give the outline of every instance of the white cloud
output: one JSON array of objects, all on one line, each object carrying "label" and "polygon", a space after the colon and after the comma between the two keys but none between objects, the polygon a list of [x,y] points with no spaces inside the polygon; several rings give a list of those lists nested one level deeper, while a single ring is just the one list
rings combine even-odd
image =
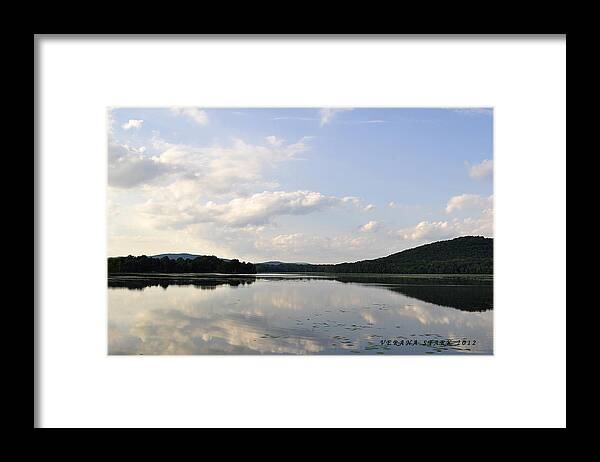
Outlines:
[{"label": "white cloud", "polygon": [[391,201],[388,203],[388,207],[391,208],[396,208],[397,204],[393,201]]},{"label": "white cloud", "polygon": [[319,113],[320,117],[320,121],[321,127],[331,122],[335,116],[339,113],[353,110],[350,108],[322,108]]},{"label": "white cloud", "polygon": [[[135,248],[164,247],[164,242],[199,242],[199,238],[211,237],[207,248],[218,249],[222,256],[239,256],[255,250],[254,241],[267,225],[274,225],[277,217],[285,215],[303,215],[332,208],[360,207],[360,200],[355,197],[331,197],[314,191],[281,191],[277,183],[268,177],[271,170],[281,162],[295,161],[298,154],[309,149],[308,136],[290,144],[278,139],[265,140],[264,146],[252,145],[240,140],[234,140],[230,146],[197,147],[168,143],[155,134],[151,141],[152,151],[163,151],[151,156],[142,149],[112,142],[109,151],[109,185],[114,188],[131,188],[130,197],[138,199],[132,204],[126,199],[119,215],[122,219],[119,224],[113,219],[113,229],[144,229],[152,232],[155,239],[150,243],[136,243]],[[123,247],[118,241],[111,238],[111,248],[115,252]],[[145,202],[139,203],[139,197],[144,197]]]},{"label": "white cloud", "polygon": [[140,212],[166,225],[175,226],[183,226],[194,223],[215,223],[235,227],[244,227],[250,225],[260,225],[270,223],[273,218],[283,215],[303,215],[333,207],[344,205],[344,200],[331,196],[327,196],[318,192],[304,191],[287,192],[283,191],[266,191],[246,197],[239,197],[220,204],[210,201],[200,204],[193,200],[188,200],[185,193],[176,200],[167,199],[163,200],[151,199],[140,207]]},{"label": "white cloud", "polygon": [[137,149],[110,141],[108,149],[108,182],[110,186],[122,188],[131,188],[146,183],[150,182],[166,173],[170,170],[169,166],[160,164],[157,160],[144,155],[145,148]]},{"label": "white cloud", "polygon": [[406,240],[415,241],[425,241],[429,242],[438,240],[470,235],[481,235],[489,237],[493,236],[493,219],[491,211],[478,218],[468,218],[463,220],[443,221],[423,221],[412,227],[397,231],[393,235],[398,236]]},{"label": "white cloud", "polygon": [[360,231],[366,233],[370,232],[374,232],[381,228],[381,224],[378,222],[373,220],[360,227]]},{"label": "white cloud", "polygon": [[133,128],[137,129],[141,128],[144,122],[144,120],[140,119],[130,119],[125,123],[120,126],[125,130],[128,130]]},{"label": "white cloud", "polygon": [[405,228],[397,231],[389,232],[390,236],[399,237],[404,240],[429,242],[437,240],[469,235],[480,235],[488,237],[493,237],[493,209],[489,208],[483,210],[479,216],[475,217],[469,217],[462,220],[456,219],[445,221],[422,221],[413,227]]},{"label": "white cloud", "polygon": [[371,120],[367,120],[355,122],[358,124],[376,124],[387,123],[387,121],[378,119],[375,119]]},{"label": "white cloud", "polygon": [[493,160],[486,159],[479,163],[480,164],[471,165],[467,163],[469,167],[469,177],[476,180],[483,180],[491,178],[493,175]]},{"label": "white cloud", "polygon": [[460,233],[460,235],[482,235],[488,237],[493,237],[493,229],[494,215],[493,208],[484,209],[479,217],[472,218],[470,217],[458,222],[456,226]]},{"label": "white cloud", "polygon": [[348,203],[353,205],[358,206],[360,202],[360,199],[356,197],[352,196],[346,196],[348,197],[343,197],[342,200],[343,202]]},{"label": "white cloud", "polygon": [[297,155],[309,149],[309,137],[305,137],[292,144],[284,144],[282,140],[274,139],[275,143],[269,142],[262,146],[249,144],[239,139],[233,139],[231,146],[214,146],[201,148],[180,144],[169,144],[158,138],[153,139],[153,147],[164,151],[154,158],[157,162],[170,168],[176,174],[170,178],[170,188],[173,192],[181,187],[188,195],[204,196],[248,194],[260,190],[277,188],[278,184],[273,181],[268,181],[264,178],[267,171],[280,163],[297,159]]},{"label": "white cloud", "polygon": [[318,260],[322,259],[324,253],[331,255],[335,255],[346,254],[346,252],[356,250],[360,254],[364,255],[364,250],[369,247],[369,241],[366,237],[338,236],[331,237],[327,236],[308,235],[301,233],[293,233],[291,234],[281,234],[268,238],[257,240],[255,244],[256,248],[271,255],[287,256],[292,257],[296,255],[303,256],[312,255]]},{"label": "white cloud", "polygon": [[371,204],[367,204],[369,205],[365,206],[363,210],[366,212],[367,212],[371,211],[375,209],[375,205]]},{"label": "white cloud", "polygon": [[199,125],[205,125],[210,121],[206,112],[198,108],[194,107],[172,107],[171,110],[172,113],[178,115],[183,115],[189,118]]},{"label": "white cloud", "polygon": [[446,220],[430,221],[424,220],[411,227],[389,232],[388,235],[410,241],[428,242],[462,236],[471,235],[482,235],[488,237],[493,237],[493,195],[487,196],[482,196],[470,194],[463,194],[449,199],[446,208],[446,213],[450,214],[458,211],[469,212],[470,216],[461,219],[457,218]]},{"label": "white cloud", "polygon": [[278,147],[281,146],[284,140],[280,139],[273,135],[265,137],[265,139],[270,145]]},{"label": "white cloud", "polygon": [[446,221],[437,221],[433,222],[423,221],[413,227],[400,230],[394,233],[396,236],[400,236],[404,239],[413,241],[418,240],[433,240],[450,237],[454,233],[450,223]]},{"label": "white cloud", "polygon": [[449,200],[446,207],[446,213],[450,214],[457,211],[468,210],[479,208],[479,209],[491,207],[493,200],[493,196],[491,195],[486,197],[472,194],[464,194],[452,197]]}]

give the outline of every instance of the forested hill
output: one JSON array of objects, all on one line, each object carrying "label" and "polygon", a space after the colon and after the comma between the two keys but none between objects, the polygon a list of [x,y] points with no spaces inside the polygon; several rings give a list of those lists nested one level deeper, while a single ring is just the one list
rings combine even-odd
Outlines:
[{"label": "forested hill", "polygon": [[108,257],[108,273],[214,273],[237,274],[256,274],[256,269],[255,265],[251,263],[241,262],[237,259],[229,260],[222,259],[215,256],[198,256],[194,258],[186,258],[180,257],[176,259],[165,256],[158,258],[144,255],[140,256],[129,256],[125,257]]},{"label": "forested hill", "polygon": [[493,239],[476,236],[466,236],[450,240],[437,242],[402,251],[382,258],[330,265],[314,265],[279,263],[275,265],[267,263],[256,264],[257,272],[327,272],[350,273],[384,273],[407,274],[493,274]]},{"label": "forested hill", "polygon": [[184,260],[191,259],[192,259],[203,256],[203,255],[192,254],[186,253],[165,253],[163,254],[153,255],[150,257],[155,258],[159,258],[168,257],[169,259],[176,260],[179,258],[183,258]]},{"label": "forested hill", "polygon": [[178,257],[174,260],[173,255],[158,257],[140,256],[114,257],[108,258],[108,273],[213,273],[242,274],[292,272],[374,273],[409,274],[493,274],[493,238],[467,236],[445,241],[441,241],[417,247],[380,258],[349,263],[315,265],[302,263],[287,263],[276,261],[255,264],[243,262],[236,259],[230,260],[222,259],[215,256],[197,256],[193,258]]}]

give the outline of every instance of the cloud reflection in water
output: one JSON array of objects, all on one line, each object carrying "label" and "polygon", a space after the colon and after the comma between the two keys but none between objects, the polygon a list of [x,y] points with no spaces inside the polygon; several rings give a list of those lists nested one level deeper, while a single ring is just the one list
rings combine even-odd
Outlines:
[{"label": "cloud reflection in water", "polygon": [[[122,280],[109,282],[108,354],[181,355],[214,354],[397,354],[454,353],[464,352],[492,354],[492,285],[452,286],[441,287],[423,285],[416,289],[411,285],[403,285],[360,282],[345,282],[325,277],[313,278],[287,276],[283,278],[254,278],[241,282],[236,278],[182,285],[168,281],[160,284],[131,281],[131,288]],[[476,339],[476,345],[459,350],[449,348],[381,346],[381,339],[444,339],[448,338]],[[462,309],[433,304],[433,300],[456,305]],[[426,301],[405,295],[422,296]]]}]

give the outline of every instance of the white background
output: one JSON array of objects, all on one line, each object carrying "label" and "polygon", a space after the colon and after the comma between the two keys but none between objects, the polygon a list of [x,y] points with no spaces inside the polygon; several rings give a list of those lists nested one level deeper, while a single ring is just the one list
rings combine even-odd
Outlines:
[{"label": "white background", "polygon": [[[360,427],[431,426],[474,427],[535,426],[566,426],[566,43],[565,39],[459,39],[437,38],[265,40],[199,38],[148,40],[38,38],[40,182],[41,273],[40,294],[40,391],[39,426],[153,426],[168,427],[289,426]],[[495,110],[495,355],[490,357],[236,357],[110,357],[106,355],[106,106],[171,106],[175,105],[255,107],[268,106],[427,106],[493,106]]]}]

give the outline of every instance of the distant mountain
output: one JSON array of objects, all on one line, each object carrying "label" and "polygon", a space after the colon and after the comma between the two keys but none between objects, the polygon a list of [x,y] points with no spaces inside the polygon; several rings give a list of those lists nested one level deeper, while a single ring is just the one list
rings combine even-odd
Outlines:
[{"label": "distant mountain", "polygon": [[257,263],[257,265],[268,265],[272,266],[281,265],[291,265],[289,264],[298,265],[310,265],[310,263],[303,262],[299,262],[287,263],[279,261],[266,261],[268,262]]},{"label": "distant mountain", "polygon": [[189,259],[195,259],[193,258],[204,256],[202,255],[193,254],[187,253],[165,253],[163,254],[153,255],[150,257],[155,258],[159,258],[168,257],[169,259],[176,260],[179,258],[182,258],[186,260]]},{"label": "distant mountain", "polygon": [[257,272],[325,272],[348,273],[382,273],[405,274],[493,274],[493,239],[479,236],[466,236],[449,240],[432,243],[406,250],[384,257],[371,260],[366,260],[350,263],[323,265],[271,262],[256,264]]},{"label": "distant mountain", "polygon": [[[169,259],[176,260],[179,258],[183,258],[185,260],[192,260],[198,257],[206,257],[206,255],[202,255],[186,253],[165,253],[163,254],[153,255],[150,257],[155,258],[159,258],[168,257]],[[232,260],[222,258],[221,260],[227,261],[231,261]]]}]

